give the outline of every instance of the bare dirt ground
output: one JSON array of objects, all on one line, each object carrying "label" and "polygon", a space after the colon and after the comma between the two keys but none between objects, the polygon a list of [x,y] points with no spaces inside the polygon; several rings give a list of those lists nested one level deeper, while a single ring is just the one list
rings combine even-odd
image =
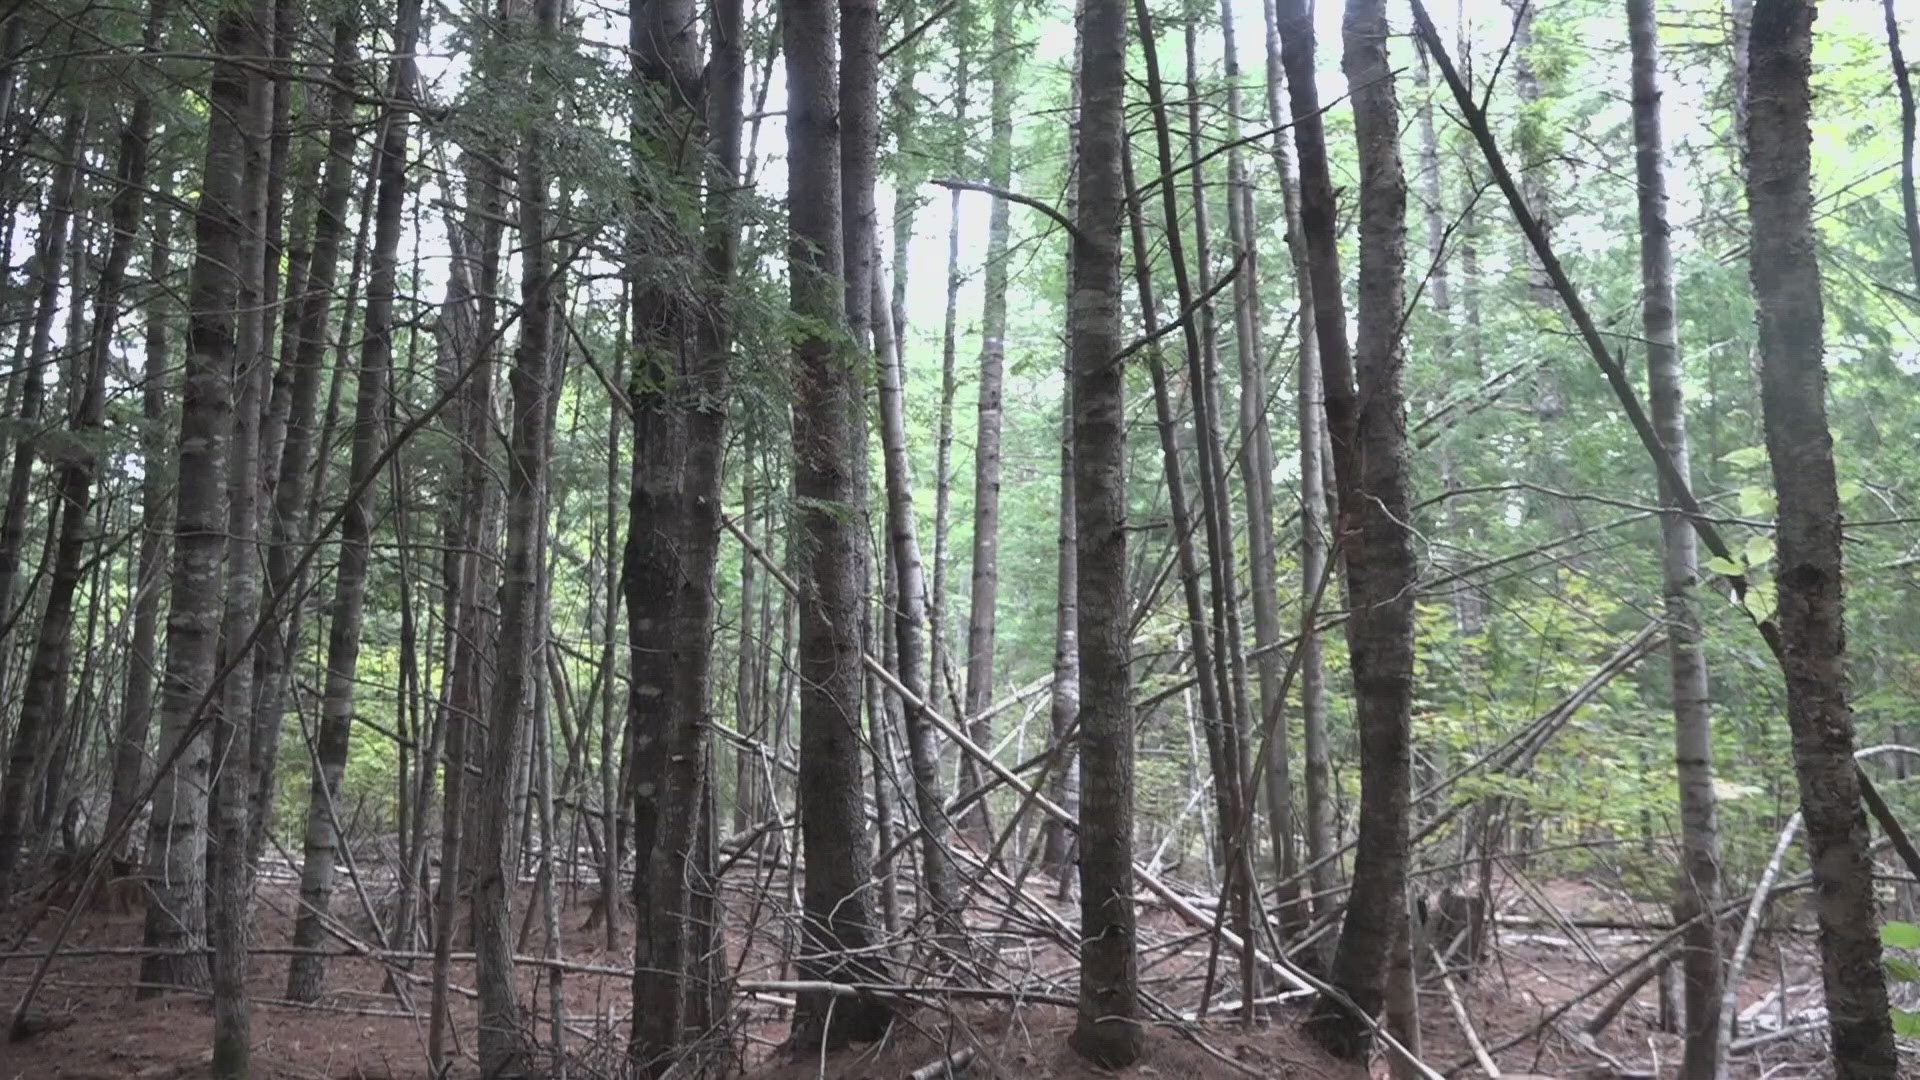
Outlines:
[{"label": "bare dirt ground", "polygon": [[[1089,1068],[1065,1047],[1072,1011],[1058,1006],[984,1001],[912,1011],[882,1043],[798,1059],[780,1047],[788,1015],[778,994],[761,996],[742,1006],[746,1074],[758,1080],[897,1080],[954,1054],[972,1051],[965,1077],[1058,1080],[1113,1076],[1191,1080],[1246,1076],[1339,1080],[1388,1075],[1378,1054],[1369,1071],[1333,1062],[1300,1039],[1291,1002],[1254,1030],[1216,1019],[1196,1026],[1153,1025],[1146,1061],[1120,1073]],[[1524,1041],[1497,1054],[1502,1070],[1576,1080],[1674,1075],[1681,1038],[1659,1030],[1658,984],[1649,983],[1591,1046],[1577,1032],[1611,991],[1596,994],[1542,1030],[1543,1019],[1653,937],[1626,927],[1660,918],[1586,883],[1546,882],[1540,898],[1506,903],[1493,955],[1473,979],[1455,984],[1482,1044]],[[189,996],[135,997],[140,916],[89,914],[81,917],[31,1012],[38,1034],[23,1043],[0,1043],[0,1080],[184,1080],[208,1075],[212,1020],[207,1000]],[[405,1001],[384,988],[388,966],[365,958],[330,961],[326,996],[308,1008],[282,1000],[291,928],[292,898],[285,883],[263,886],[251,980],[257,1077],[296,1080],[425,1079],[427,988],[418,984]],[[1822,1058],[1824,1031],[1790,1031],[1819,1002],[1811,936],[1788,933],[1767,936],[1756,950],[1740,999],[1752,1018],[1741,1038],[1766,1038],[1784,1017],[1789,1032],[1749,1049],[1732,1075],[1780,1080],[1831,1075]],[[564,956],[576,966],[563,980],[576,1078],[609,1075],[612,1050],[629,1025],[630,936],[609,951],[602,930],[585,928],[590,890],[581,890],[562,909]],[[1165,1004],[1190,1010],[1204,974],[1207,948],[1170,914],[1143,904],[1143,940],[1160,943],[1141,965]],[[1441,1072],[1463,1064],[1462,1075],[1480,1075],[1443,988],[1431,979],[1421,995],[1425,1060]],[[1052,941],[1019,946],[1010,935],[998,944],[1003,978],[1062,985],[1072,969],[1069,956]],[[17,952],[0,959],[0,1004],[11,1010],[55,921],[46,920]],[[757,937],[741,973],[750,978],[782,978],[769,937]],[[470,1070],[473,1041],[471,1000],[455,998],[456,1047]],[[544,1038],[547,986],[529,969],[522,1001],[534,1006]],[[456,961],[452,983],[471,988],[472,963]],[[0,918],[13,941],[22,912]],[[538,925],[521,952],[539,952]],[[409,970],[423,980],[429,964],[415,959]],[[1550,908],[1569,919],[1562,925],[1542,914]]]}]

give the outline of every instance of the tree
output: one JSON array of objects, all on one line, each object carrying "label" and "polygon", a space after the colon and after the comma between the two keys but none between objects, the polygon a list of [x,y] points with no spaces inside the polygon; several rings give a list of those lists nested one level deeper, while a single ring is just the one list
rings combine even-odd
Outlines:
[{"label": "tree", "polygon": [[1081,945],[1078,1017],[1070,1042],[1079,1055],[1112,1069],[1132,1064],[1144,1051],[1144,1033],[1140,1025],[1132,860],[1134,751],[1130,669],[1131,607],[1127,577],[1126,448],[1124,366],[1120,357],[1121,227],[1125,193],[1122,178],[1127,41],[1125,0],[1085,0],[1080,21],[1082,69],[1075,229],[1070,275],[1074,291],[1067,311],[1073,409],[1074,503],[1077,534],[1078,628],[1081,679]]},{"label": "tree", "polygon": [[[208,985],[206,852],[212,753],[209,739],[222,620],[228,517],[227,451],[233,425],[235,381],[240,375],[235,329],[243,265],[242,204],[255,81],[246,58],[263,54],[260,29],[250,8],[227,10],[217,22],[205,162],[195,220],[195,252],[189,287],[188,356],[184,376],[170,597],[160,712],[162,773],[155,794],[146,847],[146,868],[152,892],[147,903],[140,994],[148,997],[168,987],[198,989]],[[215,947],[229,951],[246,945],[225,936]]]},{"label": "tree", "polygon": [[[1002,435],[1008,318],[1010,207],[1007,200],[995,197],[990,205],[985,268],[975,452],[972,560],[964,708],[971,725],[970,737],[985,748],[992,745],[992,720],[986,714],[993,698],[999,570]],[[1013,102],[1018,71],[1012,32],[1012,0],[993,0],[989,69],[989,137],[986,177],[990,185],[1005,191],[1012,183]],[[986,799],[979,799],[967,816],[973,827],[984,834],[990,830]],[[962,758],[962,774],[972,787],[983,779],[971,759]]]},{"label": "tree", "polygon": [[[316,950],[324,941],[340,834],[339,805],[350,747],[374,514],[374,491],[382,454],[388,389],[393,358],[394,306],[399,284],[399,251],[407,191],[408,100],[413,72],[411,53],[419,29],[420,7],[417,0],[406,0],[396,12],[395,39],[400,44],[386,83],[393,100],[385,112],[376,165],[373,244],[354,408],[348,482],[352,497],[345,510],[327,645],[327,672],[314,746],[301,881],[301,905],[295,920],[295,947]],[[318,952],[296,953],[288,967],[287,997],[297,1001],[315,1001],[322,988],[325,964]]]},{"label": "tree", "polygon": [[[656,1074],[674,1065],[692,1036],[688,1009],[707,991],[701,965],[707,928],[695,925],[695,896],[711,890],[699,841],[702,803],[709,783],[710,659],[716,612],[713,584],[717,563],[730,339],[726,321],[733,254],[729,190],[737,182],[741,94],[738,13],[714,26],[714,84],[702,85],[691,3],[655,5],[632,31],[643,78],[635,97],[635,125],[644,153],[635,168],[664,170],[684,203],[679,235],[662,237],[659,244],[695,265],[699,289],[688,296],[661,282],[635,281],[634,477],[625,576],[634,677],[631,719],[639,761],[633,766],[642,823],[636,833],[636,938],[633,1061]],[[708,187],[705,227],[693,212],[703,179]],[[704,127],[705,141],[686,144],[683,132]]]},{"label": "tree", "polygon": [[[1301,350],[1294,377],[1294,414],[1300,430],[1300,595],[1315,596],[1327,578],[1327,469],[1321,448],[1327,433],[1327,416],[1319,356],[1319,308],[1313,299],[1313,263],[1300,207],[1300,185],[1286,147],[1286,130],[1273,135],[1273,168],[1279,175],[1286,226],[1286,249],[1294,277]],[[1300,614],[1300,743],[1306,812],[1299,816],[1306,842],[1313,911],[1325,911],[1331,904],[1336,868],[1332,859],[1331,771],[1327,754],[1327,683],[1315,613],[1309,604]],[[1277,130],[1288,126],[1282,86],[1289,86],[1280,14],[1271,0],[1262,5],[1267,21],[1267,118]],[[1287,39],[1294,40],[1294,64],[1311,68],[1311,38],[1300,43],[1303,25],[1298,11],[1290,7]],[[1310,84],[1299,92],[1317,103],[1320,94]],[[1301,126],[1314,125],[1321,123],[1316,111]],[[1306,131],[1298,131],[1295,138],[1308,138]]]},{"label": "tree", "polygon": [[[1708,673],[1702,647],[1702,621],[1693,596],[1698,577],[1696,539],[1691,525],[1676,509],[1662,516],[1663,582],[1681,819],[1682,863],[1674,904],[1676,919],[1690,926],[1684,945],[1686,1046],[1681,1075],[1688,1080],[1715,1080],[1722,984],[1718,924],[1720,857],[1712,760],[1712,738]],[[1632,94],[1641,250],[1642,318],[1646,340],[1650,411],[1665,448],[1681,475],[1689,475],[1689,449],[1676,326],[1672,252],[1669,237],[1658,67],[1657,24],[1653,0],[1629,0],[1627,10],[1632,56]],[[1662,506],[1675,507],[1674,493],[1662,490]]]},{"label": "tree", "polygon": [[[880,966],[870,949],[873,935],[866,885],[866,832],[862,808],[860,711],[863,691],[861,621],[863,566],[860,529],[865,499],[854,468],[865,380],[835,344],[846,320],[836,59],[839,55],[830,0],[782,0],[780,15],[788,90],[790,308],[797,323],[792,359],[794,487],[800,557],[798,614],[800,701],[799,809],[806,871],[802,901],[802,970],[808,978],[844,982],[877,981]],[[796,1043],[835,1045],[878,1038],[891,1024],[891,1010],[875,998],[839,1000],[813,994],[805,996],[795,1018]]]},{"label": "tree", "polygon": [[[284,320],[284,334],[290,343],[274,376],[273,411],[281,417],[278,453],[263,447],[262,471],[275,477],[272,500],[267,512],[269,540],[266,561],[268,595],[289,595],[297,588],[291,572],[310,529],[311,481],[319,434],[316,424],[327,332],[353,180],[356,139],[352,90],[356,75],[358,22],[342,17],[334,26],[330,75],[335,85],[326,105],[327,139],[305,278],[294,292],[294,274],[289,275],[289,295],[300,302]],[[275,769],[293,651],[300,639],[305,604],[293,604],[278,636],[271,633],[260,648],[255,680],[258,690],[253,725],[250,861],[257,862],[265,846],[277,791]]]},{"label": "tree", "polygon": [[[235,308],[232,429],[226,464],[227,508],[226,581],[222,625],[220,701],[213,725],[213,785],[209,805],[209,920],[214,949],[211,976],[214,1012],[213,1075],[220,1080],[246,1080],[251,1074],[251,1003],[245,986],[251,959],[253,879],[248,859],[253,648],[261,598],[258,559],[261,423],[265,390],[271,375],[265,312],[277,290],[277,264],[270,270],[270,251],[278,255],[271,206],[285,173],[273,170],[271,147],[276,100],[282,92],[281,72],[248,62],[239,258]],[[250,40],[242,55],[271,55],[275,47],[279,0],[257,0],[245,14]]]},{"label": "tree", "polygon": [[1750,246],[1750,274],[1756,308],[1766,443],[1778,504],[1776,587],[1793,756],[1818,899],[1816,905],[1833,1061],[1841,1080],[1893,1078],[1902,1072],[1893,1039],[1878,931],[1869,838],[1854,761],[1854,721],[1847,695],[1840,501],[1826,407],[1823,291],[1812,220],[1810,79],[1814,4],[1805,0],[1782,0],[1754,5],[1747,93],[1747,197],[1751,219],[1770,239]]},{"label": "tree", "polygon": [[1351,1005],[1321,996],[1308,1020],[1309,1033],[1339,1058],[1361,1059],[1371,1042],[1370,1018],[1383,1001],[1389,956],[1397,936],[1406,934],[1413,671],[1413,588],[1416,572],[1411,535],[1408,458],[1403,374],[1405,355],[1399,314],[1404,302],[1406,188],[1398,144],[1398,107],[1386,47],[1388,30],[1383,1],[1349,0],[1343,23],[1344,66],[1353,100],[1361,171],[1358,336],[1351,374],[1337,363],[1324,335],[1320,341],[1342,521],[1339,529],[1353,614],[1346,625],[1361,750],[1361,801],[1352,886],[1329,981],[1350,999]]},{"label": "tree", "polygon": [[[536,626],[546,516],[551,395],[558,395],[563,367],[553,363],[556,264],[548,216],[547,108],[557,100],[554,71],[546,63],[528,64],[527,83],[531,99],[518,158],[518,222],[522,238],[520,276],[521,321],[508,377],[511,390],[504,560],[500,593],[499,660],[491,698],[477,804],[480,810],[474,906],[480,1068],[483,1077],[503,1079],[533,1075],[535,1058],[528,1053],[517,996],[511,934],[510,893],[516,878],[517,853],[512,846],[513,790],[525,726],[528,689],[545,662],[546,626]],[[536,0],[524,40],[536,57],[558,57],[560,0]]]}]

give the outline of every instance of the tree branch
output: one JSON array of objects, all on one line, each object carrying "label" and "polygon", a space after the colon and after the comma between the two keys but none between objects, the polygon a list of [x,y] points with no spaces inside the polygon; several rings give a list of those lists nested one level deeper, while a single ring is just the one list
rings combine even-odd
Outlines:
[{"label": "tree branch", "polygon": [[1090,243],[1090,238],[1084,233],[1065,215],[1050,205],[1038,199],[983,183],[953,179],[936,179],[928,182],[949,190],[975,191],[1038,210],[1066,229],[1077,242]]}]

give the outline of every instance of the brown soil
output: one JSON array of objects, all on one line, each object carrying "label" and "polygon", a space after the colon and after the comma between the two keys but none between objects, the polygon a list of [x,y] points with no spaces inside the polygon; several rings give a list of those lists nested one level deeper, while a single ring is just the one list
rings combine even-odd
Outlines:
[{"label": "brown soil", "polygon": [[815,1080],[822,1076],[844,1080],[897,1080],[970,1046],[976,1053],[963,1074],[968,1080],[1087,1080],[1117,1077],[1160,1078],[1167,1080],[1209,1080],[1249,1075],[1221,1061],[1224,1056],[1264,1077],[1304,1080],[1367,1080],[1364,1068],[1337,1063],[1301,1040],[1290,1017],[1250,1033],[1234,1027],[1210,1024],[1189,1036],[1164,1028],[1149,1031],[1147,1055],[1137,1065],[1117,1071],[1090,1066],[1065,1045],[1074,1022],[1069,1010],[1049,1006],[1027,1007],[1014,1014],[1005,1009],[965,1009],[947,1017],[920,1016],[882,1042],[826,1055],[809,1055],[768,1063],[750,1073],[751,1080]]},{"label": "brown soil", "polygon": [[[796,1059],[779,1045],[786,1035],[786,1013],[764,999],[742,1011],[749,1050],[745,1073],[756,1080],[900,1078],[965,1046],[976,1050],[966,1077],[1055,1080],[1116,1076],[1209,1080],[1253,1074],[1309,1080],[1362,1080],[1369,1072],[1332,1061],[1299,1039],[1296,1016],[1285,1014],[1251,1031],[1217,1020],[1185,1032],[1162,1026],[1152,1029],[1145,1061],[1119,1073],[1090,1068],[1066,1048],[1072,1010],[1046,1005],[981,1002],[915,1011],[879,1044]],[[31,1010],[35,1036],[21,1043],[0,1043],[0,1080],[183,1080],[207,1075],[212,1022],[207,1000],[181,994],[137,1001],[134,988],[140,916],[97,914],[80,919]],[[282,1002],[287,956],[293,902],[285,882],[262,888],[252,973],[257,1078],[424,1080],[427,989],[416,986],[410,1007],[383,990],[385,966],[366,959],[332,959],[327,994],[315,1007]],[[1490,1045],[1533,1031],[1550,1010],[1592,985],[1602,968],[1555,925],[1520,925],[1543,918],[1534,901],[1510,900],[1493,957],[1472,981],[1458,984],[1479,1036]],[[584,1059],[575,1076],[603,1076],[630,1022],[628,976],[617,972],[565,974],[570,1046]],[[1818,972],[1809,935],[1789,933],[1770,937],[1757,948],[1741,996],[1744,1007],[1788,985],[1790,1017],[1818,1004]],[[1607,993],[1576,1006],[1565,1024],[1498,1055],[1502,1069],[1579,1080],[1619,1075],[1572,1037]],[[1600,1049],[1634,1073],[1649,1069],[1671,1077],[1679,1057],[1680,1037],[1658,1031],[1657,990],[1651,983],[1598,1040]],[[1188,931],[1166,912],[1142,905],[1142,940],[1176,946],[1142,967],[1163,999],[1190,1009],[1206,965],[1204,945],[1177,946]],[[1775,1042],[1734,1069],[1736,1078],[1825,1076],[1823,1031]],[[585,929],[589,896],[573,894],[562,917],[565,956],[570,963],[624,970],[632,962],[629,936],[609,951],[602,931]],[[1472,1059],[1443,992],[1430,985],[1422,992],[1425,1060],[1442,1071]],[[1658,922],[1660,912],[1636,910],[1591,885],[1550,881],[1543,890],[1551,906],[1581,919]],[[1058,987],[1071,974],[1071,962],[1055,944],[1009,940],[999,948],[1002,975],[1018,972]],[[18,952],[0,960],[0,1006],[10,1012],[54,923],[49,918]],[[1645,935],[1597,928],[1582,933],[1607,967],[1638,951]],[[473,1005],[457,996],[453,1008],[458,1048],[471,1072]],[[759,940],[743,973],[750,978],[782,978],[769,938]],[[547,991],[525,967],[522,1002],[538,1002],[543,1042]],[[453,983],[471,988],[472,963],[456,961]],[[358,910],[350,896],[337,901],[336,911]],[[1385,1064],[1376,1055],[1371,1075],[1385,1077]],[[430,965],[415,960],[411,970],[423,977]],[[18,929],[0,925],[10,943]]]}]

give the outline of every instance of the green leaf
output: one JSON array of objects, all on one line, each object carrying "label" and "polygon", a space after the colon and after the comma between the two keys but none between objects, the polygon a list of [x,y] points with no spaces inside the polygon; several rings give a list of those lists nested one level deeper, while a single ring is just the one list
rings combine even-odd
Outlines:
[{"label": "green leaf", "polygon": [[1742,488],[1738,495],[1739,508],[1743,516],[1759,518],[1770,518],[1775,512],[1777,505],[1775,494],[1770,488],[1759,485],[1750,485]]},{"label": "green leaf", "polygon": [[1756,535],[1749,538],[1744,546],[1743,552],[1744,560],[1749,567],[1757,566],[1766,562],[1772,555],[1774,551],[1774,543],[1770,537],[1763,535]]},{"label": "green leaf", "polygon": [[1729,559],[1713,556],[1705,560],[1703,565],[1709,570],[1716,574],[1727,576],[1743,575],[1745,571],[1744,566]]},{"label": "green leaf", "polygon": [[1894,1007],[1889,1010],[1895,1035],[1902,1038],[1920,1038],[1920,1013]]},{"label": "green leaf", "polygon": [[1731,451],[1723,455],[1721,460],[1738,468],[1753,468],[1765,463],[1767,459],[1767,450],[1762,446],[1750,446]]},{"label": "green leaf", "polygon": [[1890,948],[1913,949],[1920,949],[1920,926],[1902,921],[1889,921],[1881,928],[1881,940],[1883,945]]},{"label": "green leaf", "polygon": [[1885,957],[1882,963],[1889,981],[1903,983],[1920,983],[1920,965],[1901,957]]}]

